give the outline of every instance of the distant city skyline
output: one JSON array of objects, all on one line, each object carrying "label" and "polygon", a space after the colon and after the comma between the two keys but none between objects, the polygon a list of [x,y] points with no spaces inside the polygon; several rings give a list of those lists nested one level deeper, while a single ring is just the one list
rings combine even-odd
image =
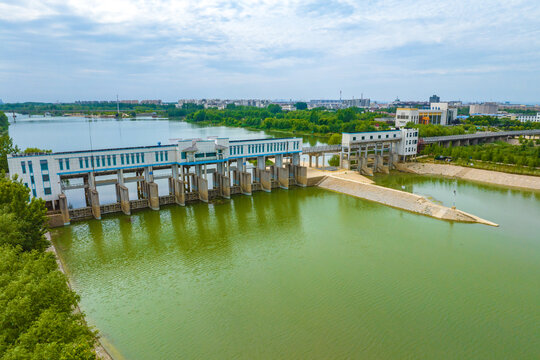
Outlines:
[{"label": "distant city skyline", "polygon": [[540,8],[534,0],[499,1],[483,0],[472,3],[418,0],[360,2],[340,0],[293,1],[281,4],[268,0],[253,3],[246,0],[232,1],[158,1],[146,2],[97,0],[90,2],[75,0],[66,3],[56,0],[0,0],[0,97],[4,103],[32,101],[44,102],[116,99],[116,94],[125,99],[161,99],[168,103],[184,98],[259,99],[339,99],[340,89],[344,99],[359,98],[362,93],[373,101],[388,102],[398,97],[402,100],[423,100],[436,93],[443,100],[460,100],[464,102],[482,102],[489,101],[536,104],[540,102]]}]

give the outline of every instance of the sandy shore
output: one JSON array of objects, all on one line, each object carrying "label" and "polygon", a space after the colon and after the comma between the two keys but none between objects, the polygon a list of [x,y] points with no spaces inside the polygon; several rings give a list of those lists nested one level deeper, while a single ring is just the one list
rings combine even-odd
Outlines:
[{"label": "sandy shore", "polygon": [[489,184],[499,185],[500,186],[517,188],[540,191],[540,177],[534,176],[511,174],[501,172],[486,170],[457,166],[448,164],[414,163],[407,163],[400,166],[401,170],[413,173],[427,175],[439,175],[457,178]]},{"label": "sandy shore", "polygon": [[[317,186],[326,189],[372,201],[396,208],[439,219],[451,221],[473,223],[479,223],[492,226],[499,226],[497,224],[460,210],[436,204],[421,196],[405,192],[376,185],[370,180],[356,173],[350,171],[333,174],[324,171],[324,177],[318,182]],[[314,176],[319,175],[311,171],[310,175]]]}]

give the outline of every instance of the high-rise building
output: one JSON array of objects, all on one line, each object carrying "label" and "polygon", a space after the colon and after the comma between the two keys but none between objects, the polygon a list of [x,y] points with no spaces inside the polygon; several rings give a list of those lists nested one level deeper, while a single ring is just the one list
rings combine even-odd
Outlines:
[{"label": "high-rise building", "polygon": [[440,103],[440,97],[434,94],[435,95],[433,95],[429,98],[429,102],[430,104],[433,103]]}]

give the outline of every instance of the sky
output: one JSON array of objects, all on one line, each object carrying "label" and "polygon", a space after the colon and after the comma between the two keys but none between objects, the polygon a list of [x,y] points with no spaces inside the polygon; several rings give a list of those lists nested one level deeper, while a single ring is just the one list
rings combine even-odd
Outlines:
[{"label": "sky", "polygon": [[430,95],[437,94],[444,100],[540,103],[540,7],[537,0],[428,0],[361,0],[355,1],[321,0],[284,1],[220,0],[174,1],[162,0],[0,0],[0,98],[5,102],[98,100],[127,99],[160,99],[167,101],[189,98],[337,99],[341,89],[343,98],[367,97],[377,101],[406,100],[427,100]]}]

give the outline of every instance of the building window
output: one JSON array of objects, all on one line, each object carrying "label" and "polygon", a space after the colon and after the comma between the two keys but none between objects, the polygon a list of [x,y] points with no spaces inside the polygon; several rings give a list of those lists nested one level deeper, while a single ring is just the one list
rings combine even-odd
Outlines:
[{"label": "building window", "polygon": [[187,159],[187,156],[186,152],[181,152],[181,159],[185,159],[183,160]]},{"label": "building window", "polygon": [[81,170],[83,167],[83,158],[81,157],[79,157],[79,163]]},{"label": "building window", "polygon": [[162,150],[161,152],[160,150],[160,161],[163,161],[163,155],[164,155]]},{"label": "building window", "polygon": [[141,153],[141,162],[144,163],[145,161],[145,154],[143,153]]},{"label": "building window", "polygon": [[58,159],[59,165],[59,170],[62,171],[63,169],[63,159]]},{"label": "building window", "polygon": [[206,157],[215,157],[216,155],[216,153],[214,152],[209,152],[211,153],[206,153]]},{"label": "building window", "polygon": [[168,151],[166,151],[164,152],[165,156],[165,161],[168,161]]},{"label": "building window", "polygon": [[110,166],[111,166],[111,155],[107,155],[107,165]]},{"label": "building window", "polygon": [[124,165],[125,161],[124,163],[124,154],[120,154],[121,164],[122,165]]},{"label": "building window", "polygon": [[126,164],[130,164],[129,158],[129,154],[125,154],[125,158]]},{"label": "building window", "polygon": [[104,155],[103,154],[101,158],[102,162],[102,166],[105,166],[105,162],[106,156]]},{"label": "building window", "polygon": [[378,135],[378,139],[381,139],[381,135]]},{"label": "building window", "polygon": [[390,135],[386,134],[386,138],[389,138],[389,136]]},{"label": "building window", "polygon": [[51,195],[51,189],[50,187],[46,187],[45,189],[44,187],[44,194],[47,195]]},{"label": "building window", "polygon": [[113,162],[113,166],[114,164],[116,167],[117,162],[116,159],[116,155],[112,155]]},{"label": "building window", "polygon": [[32,161],[28,161],[28,167],[30,174],[33,174],[33,166]]},{"label": "building window", "polygon": [[37,197],[36,189],[32,189],[32,191],[33,197]]},{"label": "building window", "polygon": [[135,153],[131,153],[131,163],[134,164],[135,164]]},{"label": "building window", "polygon": [[23,175],[24,174],[26,174],[26,165],[24,161],[21,161],[21,166]]},{"label": "building window", "polygon": [[85,167],[88,168],[89,166],[89,158],[87,157],[85,157]]},{"label": "building window", "polygon": [[136,162],[137,164],[140,163],[140,153],[136,153]]},{"label": "building window", "polygon": [[396,138],[396,134],[394,134],[393,137]]},{"label": "building window", "polygon": [[100,167],[100,157],[98,156],[96,156],[96,167]]},{"label": "building window", "polygon": [[41,171],[48,171],[48,165],[47,160],[40,160],[40,165]]},{"label": "building window", "polygon": [[35,180],[33,175],[30,176],[31,184],[34,185],[35,184]]},{"label": "building window", "polygon": [[69,158],[66,158],[65,160],[65,164],[66,170],[69,170],[70,169],[70,165]]},{"label": "building window", "polygon": [[159,160],[159,153],[157,152],[155,152],[155,161],[158,162]]},{"label": "building window", "polygon": [[50,178],[48,174],[43,174],[42,176],[43,182],[47,182],[50,181]]},{"label": "building window", "polygon": [[373,139],[373,136],[371,134],[370,139]]},{"label": "building window", "polygon": [[28,188],[29,188],[28,183],[24,183],[24,186]]},{"label": "building window", "polygon": [[205,154],[203,153],[196,153],[195,156],[195,158],[200,158],[205,156]]}]

